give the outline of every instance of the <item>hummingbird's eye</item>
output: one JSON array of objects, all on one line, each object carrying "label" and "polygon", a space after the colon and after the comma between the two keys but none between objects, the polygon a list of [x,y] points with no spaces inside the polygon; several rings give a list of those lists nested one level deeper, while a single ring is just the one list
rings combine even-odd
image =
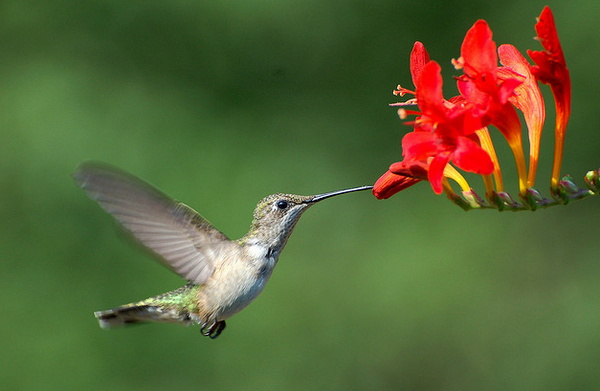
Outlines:
[{"label": "hummingbird's eye", "polygon": [[288,202],[284,200],[279,200],[276,205],[279,209],[283,210],[287,208],[288,206]]}]

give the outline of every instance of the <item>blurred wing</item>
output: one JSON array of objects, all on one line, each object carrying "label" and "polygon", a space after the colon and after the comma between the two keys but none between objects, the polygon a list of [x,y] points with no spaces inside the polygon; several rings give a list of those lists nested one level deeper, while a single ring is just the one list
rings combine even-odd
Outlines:
[{"label": "blurred wing", "polygon": [[203,283],[214,273],[216,253],[223,242],[229,240],[225,235],[216,229],[203,217],[185,204],[177,202],[142,180],[111,166],[94,163],[85,163],[78,167],[73,176],[77,185],[84,189],[89,197],[98,202],[103,209],[110,214],[129,231],[144,245],[158,255],[168,267],[187,280],[199,284]]}]

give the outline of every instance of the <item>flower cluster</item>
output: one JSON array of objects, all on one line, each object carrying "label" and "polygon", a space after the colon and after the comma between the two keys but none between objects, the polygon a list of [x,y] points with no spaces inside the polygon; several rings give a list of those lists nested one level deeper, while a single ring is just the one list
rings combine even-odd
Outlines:
[{"label": "flower cluster", "polygon": [[[459,95],[448,99],[443,96],[440,64],[430,59],[422,43],[416,42],[410,55],[410,68],[415,91],[398,86],[395,95],[415,97],[396,104],[400,117],[415,116],[415,120],[408,123],[415,128],[402,138],[403,160],[391,165],[386,173],[379,178],[372,191],[378,199],[386,198],[422,180],[429,181],[436,195],[444,192],[457,203],[464,202],[472,207],[481,207],[488,204],[477,196],[456,168],[482,176],[490,206],[500,209],[506,205],[517,205],[504,190],[500,167],[489,132],[489,127],[494,127],[504,136],[514,155],[519,179],[519,195],[529,209],[535,209],[535,205],[544,205],[544,200],[534,188],[539,152],[540,139],[545,117],[545,108],[538,82],[550,85],[554,97],[557,115],[555,130],[556,142],[551,184],[552,195],[557,199],[563,197],[566,185],[560,178],[560,171],[565,132],[570,113],[571,93],[570,78],[556,30],[553,16],[549,7],[545,6],[535,26],[537,37],[543,47],[542,51],[527,51],[534,64],[530,64],[514,46],[505,44],[498,47],[492,39],[492,33],[486,21],[480,19],[468,31],[462,44],[460,57],[452,62],[455,68],[463,72],[456,80]],[[522,141],[522,126],[518,111],[522,113],[527,129],[529,149],[529,156],[527,164]],[[455,180],[462,189],[464,198],[456,196],[447,179]]]}]

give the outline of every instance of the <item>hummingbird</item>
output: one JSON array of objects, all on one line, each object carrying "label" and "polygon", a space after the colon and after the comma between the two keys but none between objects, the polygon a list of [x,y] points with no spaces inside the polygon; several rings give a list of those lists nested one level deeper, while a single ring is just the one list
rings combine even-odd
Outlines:
[{"label": "hummingbird", "polygon": [[80,165],[73,174],[74,181],[140,243],[156,255],[162,263],[188,282],[183,287],[151,298],[94,313],[102,329],[144,322],[157,322],[198,324],[202,335],[216,339],[226,327],[225,321],[249,305],[263,290],[296,224],[304,211],[319,201],[342,194],[370,189],[374,186],[362,186],[310,196],[278,193],[263,198],[256,206],[248,233],[239,239],[231,240],[192,208],[171,198],[150,184],[120,169],[103,163],[89,162]]}]

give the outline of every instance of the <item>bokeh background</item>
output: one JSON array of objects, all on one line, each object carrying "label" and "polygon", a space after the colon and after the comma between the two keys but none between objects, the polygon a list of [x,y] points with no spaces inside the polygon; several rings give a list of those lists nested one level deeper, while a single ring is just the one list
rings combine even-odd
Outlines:
[{"label": "bokeh background", "polygon": [[[397,84],[411,85],[407,61],[414,40],[420,40],[444,69],[446,96],[454,94],[450,59],[458,57],[464,33],[479,17],[489,21],[497,43],[513,43],[522,51],[539,48],[533,26],[545,3],[516,1],[255,1],[56,1],[1,1],[0,11],[0,382],[5,390],[157,390],[162,389],[265,390],[591,390],[600,385],[600,264],[598,236],[600,200],[592,199],[533,213],[463,212],[423,183],[382,202],[365,192],[328,200],[307,212],[298,225],[266,290],[250,307],[230,320],[224,334],[216,341],[201,337],[197,328],[156,324],[111,331],[100,330],[92,312],[178,288],[183,282],[122,238],[109,217],[73,184],[70,175],[80,161],[95,159],[112,163],[138,175],[196,209],[232,238],[246,232],[256,201],[275,191],[311,194],[374,182],[389,164],[400,159],[400,139],[407,129],[388,104],[397,100],[391,93]],[[573,82],[573,112],[567,136],[563,172],[572,174],[580,185],[585,172],[600,165],[598,93],[600,53],[599,2],[591,1],[551,1]],[[553,104],[550,100],[537,187],[547,195],[553,149]],[[497,139],[509,191],[516,195],[517,187],[510,151]]]}]

